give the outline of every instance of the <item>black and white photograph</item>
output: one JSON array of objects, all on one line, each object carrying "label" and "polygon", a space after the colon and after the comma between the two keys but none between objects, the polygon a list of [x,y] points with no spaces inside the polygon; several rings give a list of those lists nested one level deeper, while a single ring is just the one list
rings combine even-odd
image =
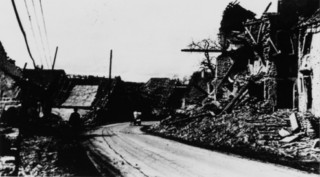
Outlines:
[{"label": "black and white photograph", "polygon": [[320,173],[320,0],[83,0],[0,0],[0,176],[16,176],[27,177],[44,176],[143,177],[317,177]]}]

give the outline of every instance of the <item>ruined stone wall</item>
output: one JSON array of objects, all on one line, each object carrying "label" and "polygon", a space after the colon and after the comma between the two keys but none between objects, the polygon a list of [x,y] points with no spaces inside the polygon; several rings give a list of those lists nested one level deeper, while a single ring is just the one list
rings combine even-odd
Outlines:
[{"label": "ruined stone wall", "polygon": [[277,77],[277,72],[275,64],[272,62],[268,62],[268,69],[263,79],[264,83],[264,91],[263,96],[265,101],[272,107],[276,107],[278,98],[277,97],[277,82],[276,75]]},{"label": "ruined stone wall", "polygon": [[216,75],[218,79],[220,79],[224,77],[228,71],[232,64],[232,62],[230,58],[228,57],[218,57],[217,60],[216,73],[217,71]]},{"label": "ruined stone wall", "polygon": [[315,116],[320,117],[320,91],[319,93],[320,87],[320,42],[319,44],[320,38],[320,32],[313,34],[313,40],[312,42],[310,56],[311,54],[311,64],[313,73],[312,80],[312,111]]},{"label": "ruined stone wall", "polygon": [[227,73],[232,65],[232,61],[231,58],[227,57],[219,56],[216,61],[216,74],[215,72],[216,77],[211,83],[211,84],[216,92],[215,96],[219,95],[217,96],[220,98],[227,98],[232,93],[227,89],[217,89],[218,85],[220,85],[220,84]]},{"label": "ruined stone wall", "polygon": [[299,94],[298,99],[298,110],[301,112],[307,112],[308,109],[307,106],[308,101],[307,96],[306,88],[304,82],[304,75],[301,73],[298,74],[297,86]]}]

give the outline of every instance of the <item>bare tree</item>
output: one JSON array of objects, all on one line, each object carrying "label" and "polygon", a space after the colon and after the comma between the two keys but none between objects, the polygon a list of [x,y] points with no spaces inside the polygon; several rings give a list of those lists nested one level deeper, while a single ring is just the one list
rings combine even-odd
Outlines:
[{"label": "bare tree", "polygon": [[217,41],[214,41],[208,38],[209,39],[203,39],[202,41],[198,42],[196,42],[192,41],[191,44],[188,45],[189,49],[198,50],[204,52],[205,57],[201,63],[201,66],[206,69],[209,69],[214,77],[215,71],[215,63],[214,65],[212,61],[216,58],[214,56],[210,56],[209,53],[212,50],[221,50],[221,47]]}]

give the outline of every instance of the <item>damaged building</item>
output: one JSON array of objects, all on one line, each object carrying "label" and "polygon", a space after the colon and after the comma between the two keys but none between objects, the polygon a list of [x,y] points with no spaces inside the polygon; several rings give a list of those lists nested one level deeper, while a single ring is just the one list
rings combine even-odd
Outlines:
[{"label": "damaged building", "polygon": [[[123,105],[128,101],[124,83],[119,76],[112,79],[102,77],[74,75],[68,75],[62,70],[24,70],[25,77],[30,81],[37,84],[40,88],[44,88],[44,92],[35,89],[35,87],[29,87],[29,89],[24,89],[25,94],[22,94],[26,97],[32,97],[32,99],[26,98],[22,100],[28,100],[34,102],[28,106],[33,105],[33,110],[40,102],[42,107],[38,107],[38,112],[42,110],[44,118],[53,113],[52,109],[54,109],[54,113],[59,113],[64,120],[68,120],[70,114],[74,108],[81,110],[87,119],[94,119],[93,121],[103,124],[109,122],[116,122],[129,120],[132,111],[130,106],[123,108]],[[65,111],[68,115],[63,115]],[[88,112],[91,116],[86,115]]]},{"label": "damaged building", "polygon": [[221,24],[219,38],[222,49],[222,53],[216,60],[216,76],[211,82],[213,89],[209,95],[209,97],[220,100],[228,100],[228,104],[224,108],[222,112],[231,110],[249,97],[253,97],[265,101],[272,109],[295,108],[302,112],[311,111],[314,115],[319,116],[320,112],[319,95],[316,91],[319,84],[319,60],[319,16],[319,1],[311,0],[300,2],[300,1],[278,0],[278,13],[268,13],[270,3],[260,18],[255,18],[255,14],[243,8],[236,2],[229,4],[224,12]]},{"label": "damaged building", "polygon": [[[319,172],[319,112],[320,108],[319,101],[319,59],[320,54],[319,44],[320,40],[319,29],[319,0],[279,0],[278,12],[274,13],[267,12],[271,4],[269,4],[258,19],[254,13],[240,6],[237,1],[229,4],[223,13],[220,30],[219,41],[221,48],[221,54],[212,62],[215,70],[210,74],[215,77],[208,79],[202,77],[202,82],[196,82],[197,86],[202,86],[203,100],[199,99],[198,104],[177,111],[175,115],[171,116],[150,128],[153,133],[157,133],[163,136],[181,140],[190,143],[198,143],[204,146],[223,151],[230,152],[246,156],[250,156],[256,153],[256,158],[266,161],[281,163],[290,166],[296,162],[298,168]],[[191,48],[183,51],[197,51]],[[197,50],[204,53],[210,50]]]},{"label": "damaged building", "polygon": [[[15,109],[21,105],[20,98],[19,100],[19,95],[21,91],[21,87],[19,85],[19,79],[16,78],[22,78],[22,71],[15,65],[15,61],[9,58],[6,53],[3,47],[1,41],[0,43],[0,114],[2,120],[3,118],[1,115],[3,115],[4,111],[15,112]],[[5,120],[8,121],[12,121],[10,120]]]},{"label": "damaged building", "polygon": [[306,19],[299,23],[297,27],[298,39],[298,67],[299,69],[297,81],[294,90],[295,96],[294,94],[295,103],[299,110],[303,112],[310,111],[316,116],[320,117],[320,94],[318,91],[320,87],[320,31],[320,7],[311,17]]},{"label": "damaged building", "polygon": [[[0,44],[0,77],[1,81],[0,96],[0,115],[3,115],[2,112],[10,107],[14,107],[18,109],[13,111],[17,120],[10,118],[17,126],[22,125],[30,125],[43,120],[58,120],[55,118],[59,117],[59,121],[63,120],[68,121],[70,114],[74,108],[79,109],[82,115],[84,115],[84,122],[87,119],[95,119],[94,121],[101,123],[116,122],[127,121],[131,119],[133,110],[132,105],[124,106],[129,100],[126,89],[126,83],[119,77],[109,79],[104,77],[73,75],[69,75],[63,70],[41,69],[43,68],[29,69],[21,69],[15,65],[14,61],[9,58]],[[92,112],[89,116],[85,114]],[[94,114],[91,118],[92,113]]]}]

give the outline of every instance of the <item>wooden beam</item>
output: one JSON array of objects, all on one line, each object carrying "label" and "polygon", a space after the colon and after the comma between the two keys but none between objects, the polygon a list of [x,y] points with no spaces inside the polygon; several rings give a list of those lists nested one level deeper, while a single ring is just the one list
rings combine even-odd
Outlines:
[{"label": "wooden beam", "polygon": [[180,51],[185,52],[196,52],[207,53],[205,52],[210,53],[220,53],[223,51],[219,49],[183,49]]},{"label": "wooden beam", "polygon": [[222,111],[219,115],[223,115],[222,114],[229,111],[233,108],[235,104],[238,100],[246,91],[247,90],[250,83],[250,82],[248,83],[241,88],[238,93],[237,96],[234,97],[229,103]]},{"label": "wooden beam", "polygon": [[247,27],[245,27],[246,32],[250,37],[254,44],[258,44],[257,43],[256,41]]},{"label": "wooden beam", "polygon": [[226,74],[222,79],[218,85],[219,86],[215,86],[217,87],[209,94],[211,95],[217,93],[217,92],[224,83],[228,78],[230,75],[232,71],[236,66],[235,63],[233,63],[228,70]]},{"label": "wooden beam", "polygon": [[257,40],[255,41],[259,42],[260,36],[261,32],[262,34],[262,30],[264,26],[264,25],[262,22],[259,27],[258,35],[257,36]]},{"label": "wooden beam", "polygon": [[270,2],[264,11],[263,14],[267,13],[267,12],[272,4],[272,2]]},{"label": "wooden beam", "polygon": [[280,54],[281,52],[282,51],[278,50],[273,42],[269,36],[268,40],[272,47],[273,47],[277,54]]}]

